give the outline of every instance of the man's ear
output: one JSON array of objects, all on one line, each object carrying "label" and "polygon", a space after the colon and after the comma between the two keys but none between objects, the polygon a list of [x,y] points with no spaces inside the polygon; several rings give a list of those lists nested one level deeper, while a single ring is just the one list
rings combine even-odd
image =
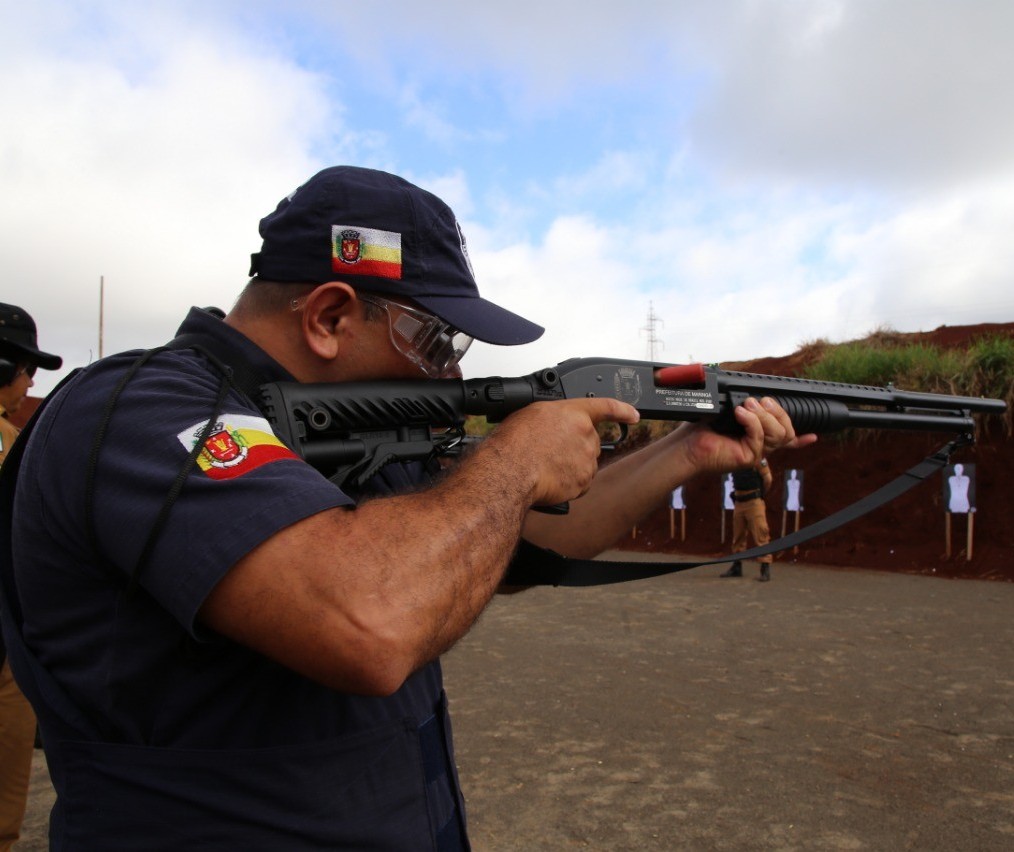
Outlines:
[{"label": "man's ear", "polygon": [[323,284],[314,289],[306,298],[302,313],[302,330],[306,343],[315,354],[326,360],[333,360],[338,356],[343,346],[348,344],[350,331],[360,318],[360,309],[354,289],[344,282],[336,281]]}]

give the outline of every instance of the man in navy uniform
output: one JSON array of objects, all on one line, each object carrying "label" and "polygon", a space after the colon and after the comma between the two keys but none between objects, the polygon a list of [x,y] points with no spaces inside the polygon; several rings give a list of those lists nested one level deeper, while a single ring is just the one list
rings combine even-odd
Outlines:
[{"label": "man in navy uniform", "polygon": [[[543,329],[479,296],[459,225],[446,203],[396,176],[360,168],[334,167],[316,174],[261,221],[262,250],[253,256],[252,279],[226,317],[193,308],[169,349],[112,356],[88,367],[53,395],[26,442],[13,497],[6,477],[0,498],[14,501],[13,568],[6,576],[16,666],[40,717],[57,800],[50,827],[54,849],[468,849],[438,657],[467,632],[498,587],[522,537],[567,556],[591,556],[608,546],[691,476],[749,464],[767,450],[806,443],[773,400],[751,400],[736,413],[745,433],[734,439],[691,425],[598,473],[599,421],[636,422],[636,410],[606,397],[533,404],[505,419],[492,435],[434,482],[420,464],[390,465],[360,493],[338,489],[278,440],[247,388],[268,381],[326,382],[452,376],[473,337],[499,346],[530,343]],[[573,501],[566,516],[530,512],[533,506]]]}]

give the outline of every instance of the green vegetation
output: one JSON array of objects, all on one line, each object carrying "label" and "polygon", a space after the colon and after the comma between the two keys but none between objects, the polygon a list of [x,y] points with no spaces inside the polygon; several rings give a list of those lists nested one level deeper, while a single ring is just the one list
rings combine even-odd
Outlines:
[{"label": "green vegetation", "polygon": [[975,393],[983,396],[1006,399],[1009,407],[1014,407],[1014,339],[1008,338],[993,337],[980,340],[967,352],[966,367],[969,373],[968,385]]},{"label": "green vegetation", "polygon": [[496,425],[488,422],[485,416],[469,416],[466,418],[465,429],[466,434],[470,437],[483,438],[487,437],[495,429]]},{"label": "green vegetation", "polygon": [[967,350],[946,349],[924,344],[906,344],[895,342],[894,336],[880,332],[862,340],[824,348],[821,355],[804,371],[805,378],[859,384],[884,385],[890,383],[908,390],[1003,398],[1009,397],[1014,386],[1014,339],[1007,337],[984,337],[974,340]]},{"label": "green vegetation", "polygon": [[827,381],[884,386],[888,384],[907,390],[1004,399],[1008,405],[1008,413],[1005,419],[1009,434],[1012,427],[1012,410],[1014,406],[1014,337],[986,336],[976,339],[965,350],[947,349],[930,345],[906,343],[894,332],[881,330],[864,339],[834,346],[827,344],[808,344],[812,347],[819,346],[817,359],[802,372],[805,378]]},{"label": "green vegetation", "polygon": [[952,351],[943,351],[931,346],[921,345],[878,347],[860,341],[829,348],[820,359],[804,370],[804,378],[843,383],[882,386],[890,384],[910,390],[944,393],[958,393],[953,380],[961,374],[962,355]]}]

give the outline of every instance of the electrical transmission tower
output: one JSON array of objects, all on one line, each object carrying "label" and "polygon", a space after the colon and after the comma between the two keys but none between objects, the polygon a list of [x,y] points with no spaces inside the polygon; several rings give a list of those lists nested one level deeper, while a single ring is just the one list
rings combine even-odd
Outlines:
[{"label": "electrical transmission tower", "polygon": [[647,346],[648,360],[653,363],[656,359],[656,352],[657,348],[664,349],[664,342],[659,339],[656,334],[656,326],[660,324],[664,327],[664,321],[654,313],[653,303],[649,301],[649,310],[646,325],[639,330],[645,332],[647,337]]}]

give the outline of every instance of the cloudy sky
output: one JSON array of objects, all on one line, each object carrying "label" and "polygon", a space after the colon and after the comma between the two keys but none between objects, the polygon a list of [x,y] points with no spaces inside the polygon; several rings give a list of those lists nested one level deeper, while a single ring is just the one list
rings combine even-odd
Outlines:
[{"label": "cloudy sky", "polygon": [[[340,0],[167,0],[151,3],[0,0],[0,267],[4,272],[0,299],[27,307],[40,324],[42,345],[76,367],[99,355],[99,284],[105,280],[103,352],[154,345],[168,339],[190,304],[230,306],[246,280],[250,253],[258,249],[257,221],[302,181],[327,164],[350,163],[396,172],[444,197],[461,218],[483,293],[547,327],[539,343],[507,350],[476,344],[464,365],[467,376],[523,374],[573,356],[648,357],[652,311],[657,361],[716,361],[790,353],[808,340],[851,340],[882,326],[909,331],[1014,318],[1014,4],[1006,0],[569,0],[344,2]],[[40,373],[36,393],[46,393],[56,375]]]}]

